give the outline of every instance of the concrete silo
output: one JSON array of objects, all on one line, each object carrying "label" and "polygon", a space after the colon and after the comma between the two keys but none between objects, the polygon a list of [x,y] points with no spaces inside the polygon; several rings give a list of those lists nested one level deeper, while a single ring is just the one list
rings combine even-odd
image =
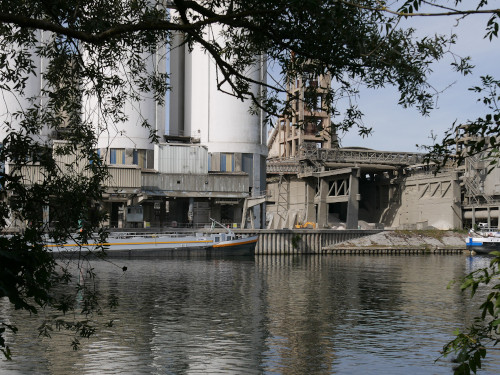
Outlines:
[{"label": "concrete silo", "polygon": [[[190,52],[181,42],[181,36],[176,36],[170,57],[170,68],[172,88],[170,95],[170,106],[169,129],[167,133],[173,136],[180,135],[190,137],[208,148],[209,158],[209,170],[213,172],[246,172],[249,176],[250,196],[259,196],[265,193],[265,162],[267,154],[266,133],[262,113],[250,113],[251,100],[241,100],[218,89],[218,84],[224,80],[212,57],[198,45]],[[258,82],[266,81],[266,65],[263,57],[256,57],[256,63],[245,73],[249,78]],[[220,45],[224,43],[219,28],[213,26],[206,35],[222,39]],[[253,94],[258,98],[261,94],[262,86],[252,83],[251,88]],[[257,222],[263,218],[263,210],[254,210]],[[222,85],[222,90],[232,92],[227,82]]]},{"label": "concrete silo", "polygon": [[[141,92],[134,84],[130,84],[129,90],[134,91],[127,94],[137,94],[138,98],[128,97],[125,102],[123,110],[123,120],[117,122],[105,117],[101,111],[96,97],[88,97],[83,100],[84,114],[92,122],[98,138],[97,148],[100,150],[101,156],[110,165],[137,165],[142,169],[152,169],[154,165],[154,145],[151,140],[149,133],[153,132],[161,139],[165,132],[165,106],[158,104],[151,93],[146,94]],[[166,69],[165,56],[165,48],[161,47],[155,54],[144,54],[143,58],[148,73],[157,72],[164,73]],[[108,72],[118,76],[126,82],[130,80],[129,72],[123,71]],[[146,122],[150,127],[143,126]]]},{"label": "concrete silo", "polygon": [[[24,91],[23,89],[22,96],[14,87],[20,82],[16,81],[7,81],[1,82],[12,89],[0,89],[0,142],[2,142],[9,133],[21,131],[21,120],[24,116],[17,116],[16,113],[26,113],[31,108],[38,105],[43,111],[43,105],[42,90],[44,86],[43,72],[44,68],[44,59],[35,54],[35,47],[21,47],[11,46],[12,51],[7,50],[2,52],[7,55],[7,63],[10,69],[19,69],[19,63],[14,56],[23,51],[31,57],[33,65],[33,73],[22,77],[26,79]],[[44,126],[38,136],[33,139],[42,142],[46,142],[50,133],[48,128]],[[39,30],[35,32],[35,37],[40,42],[50,34]]]},{"label": "concrete silo", "polygon": [[[134,80],[138,77],[131,74],[125,62],[120,68],[104,66],[103,71],[109,76],[119,77],[123,82],[123,86],[117,90],[127,90],[123,107],[119,108],[122,112],[118,119],[106,115],[101,109],[101,105],[96,95],[90,95],[83,98],[83,112],[84,120],[92,123],[97,139],[97,148],[100,156],[108,166],[111,177],[107,184],[106,192],[103,203],[104,209],[109,212],[109,220],[107,224],[111,227],[141,227],[145,224],[147,215],[155,206],[155,201],[147,202],[147,197],[141,193],[141,172],[150,172],[154,169],[155,146],[150,136],[153,131],[161,140],[165,133],[165,106],[156,101],[153,93],[145,93]],[[153,53],[143,53],[140,57],[145,65],[145,69],[148,74],[166,73],[165,46],[161,46]],[[106,97],[101,97],[102,101],[113,109],[113,92],[108,92]],[[100,64],[99,55],[87,57],[87,63]],[[145,127],[146,122],[150,127]]]}]

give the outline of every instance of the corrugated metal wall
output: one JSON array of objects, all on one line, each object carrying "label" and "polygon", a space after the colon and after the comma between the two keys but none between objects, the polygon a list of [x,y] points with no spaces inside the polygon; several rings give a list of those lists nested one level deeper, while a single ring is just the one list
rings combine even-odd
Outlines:
[{"label": "corrugated metal wall", "polygon": [[108,166],[108,169],[110,174],[110,178],[105,185],[110,187],[131,188],[141,188],[141,170],[138,168],[123,168]]},{"label": "corrugated metal wall", "polygon": [[[107,187],[124,188],[141,188],[141,170],[136,167],[120,167],[108,166],[108,170],[110,174],[110,178],[103,185]],[[23,184],[30,185],[43,182],[44,178],[43,169],[38,165],[28,165],[23,167],[15,173],[23,176]],[[58,162],[61,171],[65,172],[67,169],[65,163]],[[89,171],[85,171],[84,176],[88,175]]]},{"label": "corrugated metal wall", "polygon": [[230,174],[226,175],[218,174],[170,174],[166,175],[156,174],[142,174],[142,186],[148,190],[171,191],[211,192],[236,192],[248,194],[248,189],[249,181],[247,174]]},{"label": "corrugated metal wall", "polygon": [[206,147],[190,145],[170,144],[160,144],[155,146],[155,169],[161,173],[170,173],[201,174],[208,173],[208,152]]}]

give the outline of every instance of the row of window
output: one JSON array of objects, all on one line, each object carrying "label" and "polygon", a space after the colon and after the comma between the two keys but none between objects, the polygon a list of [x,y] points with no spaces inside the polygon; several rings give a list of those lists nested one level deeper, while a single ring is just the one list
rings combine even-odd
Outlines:
[{"label": "row of window", "polygon": [[[126,164],[125,160],[125,149],[116,149],[112,148],[110,151],[110,164],[115,165],[117,164],[122,165]],[[132,164],[140,166],[142,168],[146,168],[147,164],[147,157],[146,150],[133,150],[132,157]]]},{"label": "row of window", "polygon": [[[229,153],[221,153],[220,156],[220,166],[219,171],[226,172],[232,172],[235,170],[234,155],[235,154]],[[212,156],[210,153],[208,156],[208,168],[209,170],[213,170],[212,165]]]},{"label": "row of window", "polygon": [[[233,153],[220,153],[220,166],[219,170],[223,172],[233,172],[235,169],[235,162]],[[119,149],[112,148],[110,151],[110,165],[126,165],[125,149]],[[146,168],[147,162],[147,157],[146,150],[133,150],[133,159],[132,163],[141,167],[142,168]],[[212,159],[209,153],[208,165],[208,169],[212,170]]]}]

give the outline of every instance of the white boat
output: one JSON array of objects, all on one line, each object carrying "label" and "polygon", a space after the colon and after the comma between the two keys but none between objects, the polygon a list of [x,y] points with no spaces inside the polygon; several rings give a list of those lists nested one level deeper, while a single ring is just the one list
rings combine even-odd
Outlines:
[{"label": "white boat", "polygon": [[251,236],[239,235],[224,227],[226,233],[213,233],[213,227],[211,233],[203,233],[199,232],[188,234],[171,233],[167,234],[157,233],[122,233],[118,232],[110,233],[106,242],[92,241],[80,244],[76,241],[69,241],[63,244],[47,243],[46,246],[56,255],[64,255],[79,254],[83,251],[98,254],[104,248],[107,257],[148,257],[173,256],[254,256],[258,236]]},{"label": "white boat", "polygon": [[479,254],[488,254],[494,251],[500,251],[500,232],[496,229],[482,227],[480,230],[470,230],[466,239],[466,246],[468,250],[473,251]]}]

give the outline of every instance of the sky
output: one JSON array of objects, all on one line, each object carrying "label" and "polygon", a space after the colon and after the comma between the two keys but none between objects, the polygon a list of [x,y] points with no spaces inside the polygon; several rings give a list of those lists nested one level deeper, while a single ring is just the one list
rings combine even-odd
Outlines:
[{"label": "sky", "polygon": [[[356,129],[345,134],[339,134],[340,147],[362,147],[384,151],[425,152],[419,146],[432,144],[431,134],[437,135],[437,139],[442,139],[445,131],[451,128],[454,122],[463,123],[486,113],[486,107],[477,101],[478,95],[467,89],[480,84],[480,76],[489,75],[500,79],[500,39],[495,38],[491,41],[484,38],[488,15],[471,15],[457,23],[457,17],[452,16],[434,17],[417,17],[404,21],[416,29],[419,36],[439,34],[449,35],[453,33],[458,35],[457,44],[452,47],[453,52],[463,57],[470,56],[475,67],[472,75],[464,76],[454,71],[450,65],[452,59],[450,55],[432,67],[434,72],[428,80],[439,94],[436,96],[435,107],[428,116],[423,116],[414,108],[404,108],[398,105],[399,94],[395,88],[390,87],[375,90],[361,89],[357,104],[365,115],[363,122],[365,126],[374,128],[370,136],[363,138],[357,134]],[[500,7],[500,0],[490,1],[489,9]],[[478,2],[469,0],[462,6],[473,5]],[[169,102],[167,93],[167,107]]]},{"label": "sky", "polygon": [[[340,136],[341,147],[357,146],[386,151],[424,152],[416,145],[427,145],[432,144],[431,133],[436,134],[440,140],[445,131],[451,127],[454,121],[461,123],[487,113],[484,105],[477,102],[478,95],[467,89],[480,84],[480,76],[488,74],[500,79],[500,39],[484,39],[487,16],[472,15],[460,21],[458,27],[454,28],[456,17],[423,17],[409,21],[421,35],[438,33],[449,34],[453,32],[458,35],[458,40],[453,49],[459,56],[471,56],[475,68],[472,75],[464,76],[452,70],[450,57],[433,66],[433,73],[430,77],[431,84],[438,92],[444,91],[437,96],[435,109],[425,118],[414,108],[405,109],[397,105],[399,96],[396,89],[390,88],[375,90],[362,90],[358,99],[358,105],[365,115],[364,124],[373,128],[373,135],[363,139],[354,131]],[[496,1],[492,1],[491,8],[495,7]]]}]

